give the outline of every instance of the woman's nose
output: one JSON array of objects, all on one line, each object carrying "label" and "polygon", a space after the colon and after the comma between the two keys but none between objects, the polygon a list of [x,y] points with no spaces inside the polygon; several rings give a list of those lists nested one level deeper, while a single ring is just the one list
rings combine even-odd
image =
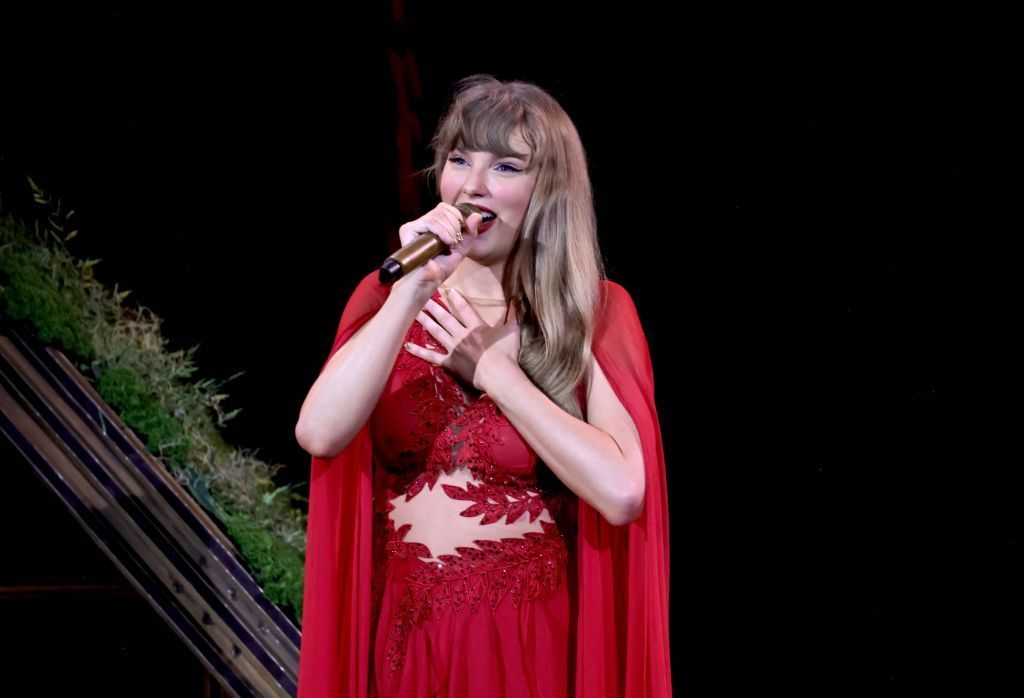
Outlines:
[{"label": "woman's nose", "polygon": [[486,192],[486,185],[485,180],[486,172],[481,169],[475,169],[467,174],[463,185],[463,189],[466,194],[475,195],[479,195]]}]

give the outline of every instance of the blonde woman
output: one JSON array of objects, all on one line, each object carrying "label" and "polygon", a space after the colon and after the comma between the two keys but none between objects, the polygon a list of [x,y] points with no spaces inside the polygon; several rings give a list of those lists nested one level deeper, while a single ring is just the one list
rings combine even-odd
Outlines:
[{"label": "blonde woman", "polygon": [[[403,245],[430,231],[450,248],[388,286],[373,271],[362,280],[346,303],[332,350],[302,407],[295,435],[313,457],[299,686],[299,698],[331,696],[671,696],[668,632],[669,550],[665,469],[647,342],[629,293],[604,275],[585,151],[571,118],[551,95],[534,84],[475,74],[459,82],[431,143],[436,158],[426,173],[436,179],[439,204],[399,230]],[[484,212],[464,218],[454,204],[471,203]]]}]

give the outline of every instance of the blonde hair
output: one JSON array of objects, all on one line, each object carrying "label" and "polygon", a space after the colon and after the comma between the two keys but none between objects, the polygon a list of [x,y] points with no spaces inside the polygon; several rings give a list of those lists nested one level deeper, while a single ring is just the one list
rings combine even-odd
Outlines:
[{"label": "blonde hair", "polygon": [[516,133],[532,148],[528,167],[538,169],[536,183],[517,238],[506,264],[502,281],[505,297],[518,303],[520,328],[519,364],[535,385],[566,411],[582,419],[582,410],[575,393],[582,381],[589,381],[595,318],[600,300],[600,281],[606,278],[596,230],[596,219],[586,154],[574,124],[559,103],[543,89],[526,81],[501,81],[490,75],[476,74],[460,80],[430,144],[434,152],[434,163],[422,171],[429,177],[435,177],[439,194],[439,175],[451,150],[457,147],[492,152],[502,158],[514,153],[509,140]]}]

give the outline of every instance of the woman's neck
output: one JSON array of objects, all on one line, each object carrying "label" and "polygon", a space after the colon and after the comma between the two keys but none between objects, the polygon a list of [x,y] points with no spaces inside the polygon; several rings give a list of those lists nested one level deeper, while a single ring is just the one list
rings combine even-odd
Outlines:
[{"label": "woman's neck", "polygon": [[[466,257],[442,285],[457,290],[463,297],[473,300],[485,299],[495,301],[504,300],[504,293],[500,279],[500,271],[479,264]],[[499,272],[496,276],[495,271]]]}]

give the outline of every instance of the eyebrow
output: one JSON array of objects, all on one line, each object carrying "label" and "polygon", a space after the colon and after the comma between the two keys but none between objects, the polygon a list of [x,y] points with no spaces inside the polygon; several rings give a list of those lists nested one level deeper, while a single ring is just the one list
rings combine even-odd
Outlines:
[{"label": "eyebrow", "polygon": [[[512,157],[520,159],[526,162],[530,161],[529,160],[529,153],[524,153],[512,152],[504,155],[500,155],[497,157]],[[453,151],[457,150],[461,152],[484,152],[482,151],[472,151],[466,148],[456,146],[452,148],[452,152]]]}]

